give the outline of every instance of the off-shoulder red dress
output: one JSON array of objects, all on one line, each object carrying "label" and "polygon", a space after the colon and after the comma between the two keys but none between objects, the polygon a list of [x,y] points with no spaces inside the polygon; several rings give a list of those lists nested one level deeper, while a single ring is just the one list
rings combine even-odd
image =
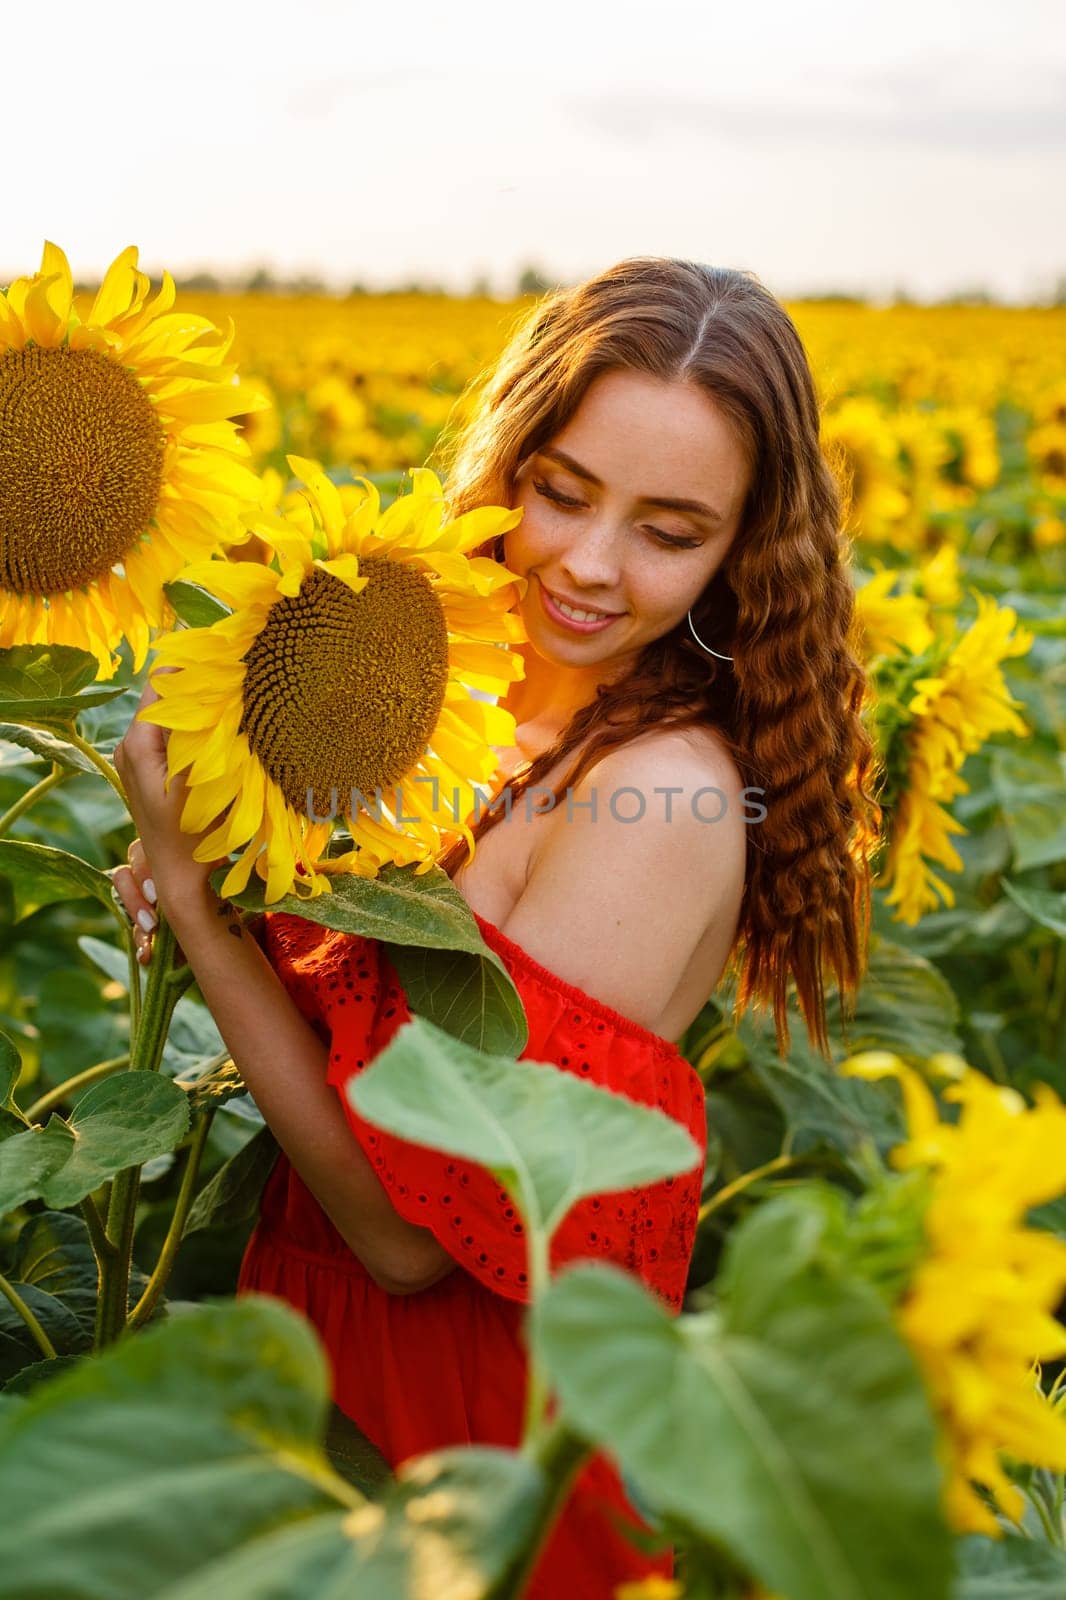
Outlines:
[{"label": "off-shoulder red dress", "polygon": [[[301,918],[271,912],[266,919],[265,952],[300,1011],[331,1046],[327,1080],[339,1090],[354,1133],[401,1216],[430,1230],[461,1267],[420,1293],[394,1296],[378,1286],[282,1155],[264,1190],[260,1216],[242,1263],[238,1290],[274,1294],[297,1308],[316,1326],[331,1360],[336,1401],[394,1466],[426,1451],[469,1442],[514,1447],[520,1439],[527,1372],[521,1326],[528,1297],[524,1230],[511,1199],[487,1170],[385,1134],[359,1117],[348,1105],[344,1088],[387,1044],[411,1015],[395,970],[377,941],[323,929]],[[639,1276],[674,1313],[680,1309],[696,1228],[706,1136],[704,1090],[698,1074],[673,1045],[560,979],[474,912],[483,939],[506,964],[524,1005],[530,1034],[524,1054],[666,1112],[691,1132],[701,1151],[700,1163],[687,1174],[638,1189],[587,1198],[574,1208],[555,1236],[550,1259],[553,1270],[579,1258],[607,1259]],[[612,1600],[615,1585],[653,1574],[672,1575],[672,1553],[646,1557],[623,1535],[618,1522],[643,1528],[611,1459],[600,1453],[587,1462],[538,1562],[528,1593],[535,1600]]]}]

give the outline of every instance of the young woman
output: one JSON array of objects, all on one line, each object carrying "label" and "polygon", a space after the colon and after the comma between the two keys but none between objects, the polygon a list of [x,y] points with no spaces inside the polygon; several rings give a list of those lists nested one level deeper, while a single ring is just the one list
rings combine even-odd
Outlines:
[{"label": "young woman", "polygon": [[[461,839],[440,858],[520,990],[530,1027],[526,1055],[665,1110],[705,1143],[703,1088],[675,1044],[732,963],[739,1004],[770,1004],[784,1048],[786,987],[792,979],[810,1036],[824,1046],[826,976],[848,997],[861,979],[868,922],[869,858],[879,824],[872,745],[861,721],[866,680],[851,648],[852,596],[834,481],[819,449],[817,400],[803,347],[784,308],[749,274],[658,258],[635,258],[537,304],[479,388],[471,415],[447,448],[447,495],[455,515],[482,503],[521,505],[524,515],[493,552],[528,583],[521,604],[526,674],[504,701],[517,720],[516,747],[499,751],[499,803],[476,821],[473,861]],[[221,1032],[282,1149],[242,1268],[241,1287],[282,1295],[316,1323],[332,1361],[337,1400],[392,1461],[467,1440],[513,1446],[520,1434],[526,1369],[520,1330],[527,1293],[521,1222],[490,1174],[378,1133],[348,1109],[341,1091],[410,1016],[394,971],[375,942],[328,933],[299,918],[268,914],[262,950],[217,899],[179,826],[183,784],[164,794],[165,735],[151,724],[134,723],[116,755],[140,834],[115,882],[132,917],[146,927],[156,898],[173,926]],[[638,1274],[672,1311],[680,1308],[695,1229],[703,1167],[674,1181],[582,1202],[554,1240],[552,1265],[599,1254]],[[623,1579],[671,1571],[671,1555],[640,1555],[618,1526],[636,1519],[612,1463],[598,1455],[586,1466],[538,1564],[530,1595],[607,1600]]]}]

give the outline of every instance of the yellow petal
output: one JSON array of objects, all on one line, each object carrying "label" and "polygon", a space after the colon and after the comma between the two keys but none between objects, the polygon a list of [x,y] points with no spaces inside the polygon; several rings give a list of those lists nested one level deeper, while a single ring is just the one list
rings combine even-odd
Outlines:
[{"label": "yellow petal", "polygon": [[106,273],[89,314],[89,322],[99,325],[107,324],[128,311],[136,290],[138,253],[137,246],[129,246],[113,261]]}]

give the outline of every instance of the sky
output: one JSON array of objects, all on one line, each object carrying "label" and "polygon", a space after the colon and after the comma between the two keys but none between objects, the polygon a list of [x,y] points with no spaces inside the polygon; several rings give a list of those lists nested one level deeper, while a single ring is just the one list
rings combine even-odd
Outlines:
[{"label": "sky", "polygon": [[310,273],[339,288],[431,281],[461,292],[479,277],[504,294],[529,264],[553,282],[574,282],[632,254],[673,255],[752,270],[779,296],[845,291],[885,300],[901,290],[923,301],[981,287],[1006,301],[1046,300],[1066,272],[1066,11],[1059,0],[905,0],[863,7],[853,1],[735,0],[543,0],[521,7],[488,0],[365,5],[329,0],[182,0],[181,6],[54,3],[45,9],[5,8],[0,129],[4,162],[0,281],[36,268],[45,237],[63,245],[80,280],[96,277],[125,244],[136,243],[148,270]]}]

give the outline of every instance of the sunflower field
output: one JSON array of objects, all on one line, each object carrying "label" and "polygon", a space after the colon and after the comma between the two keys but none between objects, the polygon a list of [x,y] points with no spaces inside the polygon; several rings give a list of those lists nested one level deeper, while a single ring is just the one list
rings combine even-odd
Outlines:
[{"label": "sunflower field", "polygon": [[[515,1068],[527,1031],[515,990],[434,859],[441,827],[415,781],[442,782],[471,800],[509,731],[503,710],[466,692],[502,693],[509,680],[511,576],[478,553],[508,523],[501,507],[447,521],[434,455],[526,305],[420,295],[325,297],[186,295],[150,282],[126,250],[95,293],[76,295],[64,252],[49,244],[39,267],[0,292],[0,1504],[0,1594],[7,1600],[518,1599],[582,1460],[608,1450],[659,1544],[676,1549],[675,1578],[621,1586],[619,1600],[1063,1600],[1066,1561],[1066,310],[803,303],[790,308],[810,355],[823,405],[823,447],[843,486],[857,597],[855,643],[867,662],[885,787],[868,974],[850,1019],[831,1006],[832,1062],[812,1050],[797,1012],[785,1060],[761,1016],[734,1025],[728,988],[710,998],[680,1045],[706,1086],[709,1147],[685,1308],[674,1318],[633,1278],[594,1260],[551,1274],[550,1239],[579,1199],[692,1170],[692,1143],[664,1118],[564,1075]],[[330,1400],[329,1372],[313,1329],[279,1301],[234,1294],[237,1269],[277,1148],[165,923],[145,968],[109,878],[135,833],[115,752],[155,666],[159,698],[145,720],[170,729],[170,760],[190,781],[189,832],[210,828],[202,860],[250,924],[269,906],[384,942],[416,1016],[350,1090],[354,1110],[385,1130],[490,1167],[528,1231],[530,1392],[520,1448],[457,1447],[390,1468]],[[279,669],[324,677],[365,593],[366,609],[412,616],[425,701],[386,693],[409,666],[383,654],[381,711],[343,779],[368,794],[376,779],[403,785],[401,816],[324,815],[329,776],[304,759],[308,702],[279,690]],[[234,698],[255,681],[282,709],[257,723]]]}]

